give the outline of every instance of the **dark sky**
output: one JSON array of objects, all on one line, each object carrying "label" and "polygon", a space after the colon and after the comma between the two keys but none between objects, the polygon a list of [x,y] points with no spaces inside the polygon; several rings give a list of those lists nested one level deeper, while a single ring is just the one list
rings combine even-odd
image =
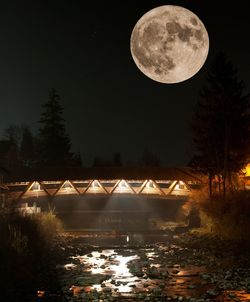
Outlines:
[{"label": "dark sky", "polygon": [[[125,161],[139,159],[147,149],[159,156],[163,165],[185,165],[192,154],[191,136],[188,125],[199,90],[204,83],[204,78],[215,53],[222,50],[239,70],[239,77],[244,80],[248,91],[250,87],[249,67],[250,63],[249,12],[246,1],[234,2],[217,0],[169,1],[142,1],[137,0],[115,1],[62,1],[55,5],[45,1],[13,1],[0,7],[0,93],[1,107],[0,130],[11,124],[28,124],[36,133],[41,110],[41,104],[48,100],[49,90],[53,87],[57,89],[61,95],[67,129],[71,136],[74,150],[82,152],[83,164],[91,164],[96,155],[111,159],[113,153],[119,151]],[[141,73],[134,63],[130,53],[130,35],[135,24],[142,15],[152,8],[165,4],[180,5],[193,11],[203,22],[207,29],[210,40],[210,49],[208,58],[202,70],[192,78],[179,84],[162,84],[152,81]]]}]

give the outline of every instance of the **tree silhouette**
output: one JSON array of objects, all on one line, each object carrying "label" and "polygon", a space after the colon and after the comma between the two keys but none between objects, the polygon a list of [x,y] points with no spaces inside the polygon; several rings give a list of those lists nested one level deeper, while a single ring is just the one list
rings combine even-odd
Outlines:
[{"label": "tree silhouette", "polygon": [[41,127],[39,130],[39,137],[40,163],[49,166],[59,166],[72,165],[73,153],[70,151],[71,147],[71,142],[69,136],[66,132],[65,127],[65,121],[63,117],[63,108],[60,102],[60,98],[56,90],[52,89],[49,96],[49,101],[43,105],[44,111],[41,115],[40,124],[41,122]]},{"label": "tree silhouette", "polygon": [[20,153],[22,161],[22,165],[28,167],[33,167],[35,160],[35,147],[34,138],[30,129],[26,126],[23,127],[23,132],[20,149]]},{"label": "tree silhouette", "polygon": [[13,124],[4,129],[3,133],[3,137],[8,140],[10,141],[17,146],[18,150],[20,147],[21,142],[23,134],[23,132],[25,127],[26,126]]},{"label": "tree silhouette", "polygon": [[224,54],[220,53],[215,58],[207,77],[207,84],[202,90],[200,94],[200,98],[197,104],[191,125],[192,127],[194,144],[196,148],[196,153],[192,160],[192,165],[209,175],[210,193],[212,193],[211,181],[216,174],[218,178],[222,182],[224,197],[226,193],[226,186],[232,187],[231,179],[233,173],[237,172],[245,166],[248,155],[250,121],[249,116],[249,95],[244,94],[244,83],[238,79],[236,68],[225,58]]}]

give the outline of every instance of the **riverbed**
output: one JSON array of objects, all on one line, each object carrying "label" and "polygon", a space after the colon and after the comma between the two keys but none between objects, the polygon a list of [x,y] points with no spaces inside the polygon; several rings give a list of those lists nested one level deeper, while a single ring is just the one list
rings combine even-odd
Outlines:
[{"label": "riverbed", "polygon": [[61,252],[64,256],[63,262],[57,266],[59,274],[63,297],[65,301],[166,301],[234,301],[250,301],[250,281],[249,258],[247,254],[235,250],[227,243],[223,242],[216,238],[198,237],[189,233],[176,234],[172,231],[165,234],[83,234],[65,234],[62,238],[64,243],[60,245]]}]

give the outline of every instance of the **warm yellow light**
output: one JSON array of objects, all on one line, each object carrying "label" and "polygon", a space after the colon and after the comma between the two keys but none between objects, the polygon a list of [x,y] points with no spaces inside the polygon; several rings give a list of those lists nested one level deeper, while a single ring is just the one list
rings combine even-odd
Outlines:
[{"label": "warm yellow light", "polygon": [[100,186],[98,181],[96,180],[95,179],[92,183],[92,188],[94,189],[98,189]]},{"label": "warm yellow light", "polygon": [[245,176],[250,176],[250,164],[248,164],[245,168],[243,172],[245,173]]},{"label": "warm yellow light", "polygon": [[125,180],[121,180],[118,186],[120,189],[124,189],[128,187],[128,186]]},{"label": "warm yellow light", "polygon": [[185,185],[183,181],[179,181],[178,184],[177,184],[175,189],[178,190],[185,190],[186,189]]},{"label": "warm yellow light", "polygon": [[147,190],[148,189],[152,189],[155,188],[154,184],[152,180],[149,180],[146,185]]},{"label": "warm yellow light", "polygon": [[72,187],[72,186],[68,180],[66,181],[65,182],[63,186],[63,188],[67,191],[68,191],[73,188]]},{"label": "warm yellow light", "polygon": [[45,291],[39,291],[41,290],[37,291],[37,297],[41,298],[45,295]]},{"label": "warm yellow light", "polygon": [[40,191],[41,190],[40,185],[38,182],[34,182],[31,189],[33,191]]}]

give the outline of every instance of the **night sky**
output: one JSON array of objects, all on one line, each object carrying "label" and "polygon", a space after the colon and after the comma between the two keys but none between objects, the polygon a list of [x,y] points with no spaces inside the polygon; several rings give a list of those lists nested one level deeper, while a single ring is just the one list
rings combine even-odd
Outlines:
[{"label": "night sky", "polygon": [[[148,150],[159,155],[162,165],[175,166],[186,165],[192,154],[192,144],[189,123],[199,90],[204,84],[205,76],[215,52],[224,51],[227,56],[239,70],[239,76],[246,84],[246,91],[250,91],[249,67],[250,63],[249,13],[247,1],[230,2],[218,0],[174,1],[141,1],[137,0],[115,1],[62,1],[54,4],[44,1],[13,1],[5,6],[1,4],[0,15],[0,92],[1,108],[0,131],[11,124],[28,124],[36,134],[38,129],[42,103],[47,102],[50,88],[56,88],[61,96],[67,130],[71,137],[74,151],[81,151],[83,164],[91,165],[95,156],[111,159],[113,153],[120,151],[124,162],[137,160]],[[210,40],[210,51],[204,67],[193,78],[178,84],[163,84],[150,80],[136,67],[130,52],[130,36],[134,26],[140,17],[150,9],[164,4],[180,5],[194,12],[202,21],[206,27]]]}]

